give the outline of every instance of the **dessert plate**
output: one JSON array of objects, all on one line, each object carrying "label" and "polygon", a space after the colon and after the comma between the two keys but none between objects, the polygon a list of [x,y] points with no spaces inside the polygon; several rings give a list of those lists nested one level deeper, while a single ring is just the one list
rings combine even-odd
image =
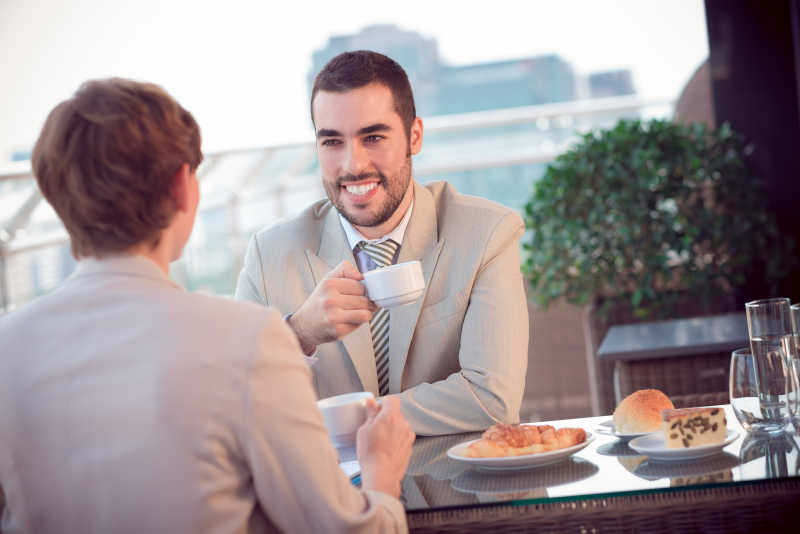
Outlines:
[{"label": "dessert plate", "polygon": [[614,426],[612,418],[608,420],[599,423],[595,431],[600,434],[608,435],[622,439],[630,439],[650,434],[650,432],[626,433],[617,432]]},{"label": "dessert plate", "polygon": [[648,456],[652,459],[662,461],[682,461],[708,457],[720,453],[723,448],[735,440],[739,435],[737,431],[728,429],[726,438],[723,442],[719,443],[687,448],[665,448],[665,437],[662,431],[656,432],[631,440],[629,444],[631,448],[644,455]]},{"label": "dessert plate", "polygon": [[586,432],[586,440],[574,446],[547,452],[537,453],[517,456],[474,458],[463,455],[465,449],[478,439],[463,442],[452,447],[447,451],[447,456],[452,459],[472,465],[481,469],[492,470],[512,470],[549,465],[566,459],[587,446],[595,439],[591,432]]}]

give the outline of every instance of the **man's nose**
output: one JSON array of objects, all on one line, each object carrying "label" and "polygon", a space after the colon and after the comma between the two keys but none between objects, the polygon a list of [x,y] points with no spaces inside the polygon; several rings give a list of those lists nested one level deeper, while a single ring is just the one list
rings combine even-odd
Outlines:
[{"label": "man's nose", "polygon": [[365,149],[358,144],[360,143],[351,143],[348,147],[346,152],[345,159],[343,163],[343,171],[349,174],[358,175],[366,169],[368,165],[368,160]]}]

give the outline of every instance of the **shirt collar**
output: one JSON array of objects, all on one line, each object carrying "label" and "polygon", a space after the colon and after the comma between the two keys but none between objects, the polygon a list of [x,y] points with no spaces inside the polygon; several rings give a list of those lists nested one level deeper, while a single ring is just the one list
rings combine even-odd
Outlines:
[{"label": "shirt collar", "polygon": [[361,234],[356,228],[339,213],[339,218],[349,243],[350,249],[354,249],[359,242],[364,241],[368,243],[380,243],[387,239],[391,239],[398,243],[398,245],[402,245],[402,240],[410,219],[414,204],[413,199],[407,211],[397,226],[392,231],[381,237],[376,239],[368,239]]}]

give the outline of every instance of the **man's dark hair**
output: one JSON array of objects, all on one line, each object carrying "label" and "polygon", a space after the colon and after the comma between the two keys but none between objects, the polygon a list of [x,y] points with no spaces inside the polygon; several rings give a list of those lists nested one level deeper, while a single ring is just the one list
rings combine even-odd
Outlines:
[{"label": "man's dark hair", "polygon": [[313,102],[318,91],[342,92],[363,87],[371,83],[379,83],[388,87],[392,94],[396,111],[401,118],[408,137],[415,117],[416,112],[412,90],[407,75],[400,65],[389,57],[373,51],[359,50],[340,54],[330,60],[316,76],[313,84],[311,96],[311,116],[313,122]]}]

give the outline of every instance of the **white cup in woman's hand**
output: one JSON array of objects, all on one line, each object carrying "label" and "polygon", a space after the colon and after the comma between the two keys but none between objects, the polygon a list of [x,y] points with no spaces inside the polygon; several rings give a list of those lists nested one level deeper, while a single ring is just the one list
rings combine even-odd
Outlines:
[{"label": "white cup in woman's hand", "polygon": [[318,401],[317,405],[322,415],[324,424],[335,447],[355,446],[358,428],[366,421],[366,399],[375,397],[369,392],[355,392],[326,398]]}]

